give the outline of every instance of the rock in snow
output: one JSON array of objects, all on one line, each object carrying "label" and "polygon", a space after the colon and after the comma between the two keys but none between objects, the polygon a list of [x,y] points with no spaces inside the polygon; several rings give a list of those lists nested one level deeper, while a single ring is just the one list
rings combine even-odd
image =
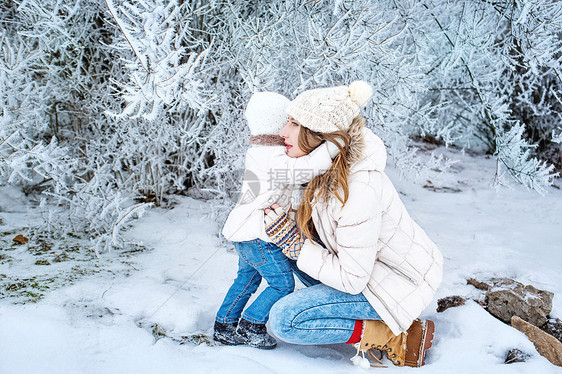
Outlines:
[{"label": "rock in snow", "polygon": [[537,289],[530,285],[526,285],[508,278],[503,278],[494,281],[494,285],[486,294],[487,309],[492,315],[509,324],[513,316],[518,316],[529,323],[535,326],[541,326],[547,322],[547,317],[552,309],[552,301],[554,294],[551,292]]},{"label": "rock in snow", "polygon": [[465,299],[460,296],[450,296],[439,299],[437,302],[438,306],[436,310],[438,312],[442,312],[447,309],[453,307],[457,307],[465,304]]},{"label": "rock in snow", "polygon": [[552,318],[543,325],[539,327],[541,328],[540,329],[553,336],[562,342],[562,322],[560,319],[556,318]]},{"label": "rock in snow", "polygon": [[530,356],[522,351],[518,349],[511,349],[508,353],[505,360],[504,364],[509,364],[519,362],[525,362]]},{"label": "rock in snow", "polygon": [[562,366],[562,343],[555,338],[536,327],[528,323],[515,315],[511,320],[511,325],[525,334],[534,345],[539,353],[553,364],[558,366]]}]

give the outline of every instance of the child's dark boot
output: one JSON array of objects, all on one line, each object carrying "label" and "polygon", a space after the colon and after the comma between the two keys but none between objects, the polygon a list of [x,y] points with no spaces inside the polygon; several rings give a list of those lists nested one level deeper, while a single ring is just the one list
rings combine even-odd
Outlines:
[{"label": "child's dark boot", "polygon": [[277,343],[275,339],[267,333],[267,330],[265,324],[254,323],[244,319],[241,319],[238,325],[236,332],[236,340],[241,344],[249,345],[249,346],[261,349],[272,349],[276,347]]},{"label": "child's dark boot", "polygon": [[213,339],[216,341],[225,345],[238,345],[243,343],[238,342],[235,337],[236,335],[236,329],[238,324],[237,322],[227,323],[222,323],[215,320]]}]

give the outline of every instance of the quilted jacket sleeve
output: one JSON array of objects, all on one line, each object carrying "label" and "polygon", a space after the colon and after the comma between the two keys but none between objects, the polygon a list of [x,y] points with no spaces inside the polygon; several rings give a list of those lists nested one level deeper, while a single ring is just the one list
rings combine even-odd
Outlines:
[{"label": "quilted jacket sleeve", "polygon": [[295,158],[290,157],[285,154],[285,150],[281,148],[271,159],[270,164],[270,169],[271,177],[277,182],[292,185],[301,184],[310,182],[313,178],[325,172],[331,167],[332,159],[327,144],[323,143],[309,154],[301,157]]},{"label": "quilted jacket sleeve", "polygon": [[350,186],[349,199],[344,207],[334,209],[335,230],[334,237],[335,248],[328,250],[308,240],[303,245],[297,264],[300,269],[327,285],[338,290],[352,294],[357,294],[362,292],[366,286],[372,273],[377,254],[376,246],[380,231],[382,213],[380,200],[373,188],[364,183],[355,183]]}]

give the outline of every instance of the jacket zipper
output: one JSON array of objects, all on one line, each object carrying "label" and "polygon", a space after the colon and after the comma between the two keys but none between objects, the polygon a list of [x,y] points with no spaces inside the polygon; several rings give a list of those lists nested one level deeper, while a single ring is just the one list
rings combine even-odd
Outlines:
[{"label": "jacket zipper", "polygon": [[404,329],[399,321],[399,318],[392,312],[393,308],[392,310],[389,305],[373,290],[369,284],[369,289],[374,296],[381,302],[386,309],[387,311],[398,325],[400,329],[405,333],[406,329]]},{"label": "jacket zipper", "polygon": [[406,273],[394,266],[392,266],[383,261],[379,259],[378,261],[383,265],[392,271],[396,273],[409,281],[416,286],[419,285],[419,281],[406,274]]}]

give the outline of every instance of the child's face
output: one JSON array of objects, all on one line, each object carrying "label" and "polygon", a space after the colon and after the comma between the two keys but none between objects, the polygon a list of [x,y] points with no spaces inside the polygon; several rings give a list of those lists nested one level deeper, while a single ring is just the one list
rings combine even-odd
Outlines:
[{"label": "child's face", "polygon": [[306,155],[306,153],[301,150],[298,145],[298,138],[301,126],[299,122],[292,117],[290,115],[287,123],[281,130],[279,134],[284,139],[286,146],[286,152],[289,157],[296,158]]}]

